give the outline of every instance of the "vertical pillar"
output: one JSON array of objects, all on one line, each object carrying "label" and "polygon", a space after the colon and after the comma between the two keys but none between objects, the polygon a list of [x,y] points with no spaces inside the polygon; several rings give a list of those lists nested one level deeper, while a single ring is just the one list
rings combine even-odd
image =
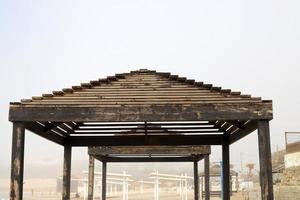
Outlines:
[{"label": "vertical pillar", "polygon": [[204,160],[204,170],[205,182],[204,186],[205,184],[205,200],[209,200],[210,198],[210,171],[209,167],[210,169],[209,162],[210,162],[209,159],[209,155],[205,155]]},{"label": "vertical pillar", "polygon": [[199,181],[198,166],[198,160],[195,160],[194,163],[194,200],[199,200]]},{"label": "vertical pillar", "polygon": [[24,150],[25,132],[25,128],[24,123],[20,122],[14,122],[13,125],[12,147],[11,168],[11,175],[10,196],[10,200],[22,200],[23,198],[23,180],[24,160]]},{"label": "vertical pillar", "polygon": [[71,177],[71,157],[72,149],[71,145],[67,144],[64,147],[64,158],[63,175],[63,189],[62,200],[70,200],[70,195]]},{"label": "vertical pillar", "polygon": [[106,181],[107,169],[107,165],[106,161],[102,161],[102,200],[106,200]]},{"label": "vertical pillar", "polygon": [[93,200],[94,184],[94,167],[95,163],[94,158],[95,157],[89,156],[89,165],[88,180],[88,200]]},{"label": "vertical pillar", "polygon": [[260,171],[260,175],[261,195],[261,199],[264,200],[272,200],[274,199],[273,194],[273,187],[272,170],[271,153],[270,138],[269,121],[267,120],[262,120],[258,121],[258,139],[259,151]]},{"label": "vertical pillar", "polygon": [[223,200],[230,200],[230,166],[229,149],[229,143],[226,139],[222,145],[222,160],[223,160],[222,164],[223,164],[222,170],[223,182],[222,180],[223,192],[223,196],[222,194]]}]

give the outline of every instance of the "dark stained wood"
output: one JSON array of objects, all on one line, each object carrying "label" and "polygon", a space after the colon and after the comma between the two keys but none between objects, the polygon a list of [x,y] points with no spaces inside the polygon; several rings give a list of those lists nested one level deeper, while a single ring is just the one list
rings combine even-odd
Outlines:
[{"label": "dark stained wood", "polygon": [[64,146],[64,158],[63,175],[63,185],[62,196],[62,200],[70,200],[70,194],[71,176],[71,161],[72,147],[68,144]]},{"label": "dark stained wood", "polygon": [[69,121],[81,122],[88,121],[98,121],[102,122],[115,121],[123,122],[134,121],[193,121],[210,120],[208,121],[217,120],[240,120],[263,119],[272,119],[272,103],[268,104],[253,104],[249,105],[245,104],[212,104],[180,105],[172,104],[160,106],[159,105],[145,106],[116,106],[112,105],[108,107],[86,106],[55,106],[47,107],[43,106],[39,107],[10,105],[9,121],[58,121],[62,122]]},{"label": "dark stained wood", "polygon": [[[158,126],[158,127],[162,126],[166,126],[170,127],[177,126],[181,127],[190,126],[200,126],[211,125],[210,123],[206,122],[181,122],[183,123],[177,122],[169,122],[171,123],[164,122],[166,123],[160,122],[147,122],[147,125],[150,126]],[[85,126],[91,127],[98,126],[96,127],[108,126],[112,127],[116,126],[120,127],[125,126],[132,126],[137,127],[135,126],[140,126],[144,125],[144,121],[143,123],[139,122],[135,122],[137,123],[92,123],[80,125],[82,126],[80,127]]]},{"label": "dark stained wood", "polygon": [[11,168],[11,175],[10,196],[10,200],[22,200],[23,198],[23,181],[24,161],[24,150],[25,132],[25,128],[24,123],[20,122],[14,122],[13,125],[12,149]]},{"label": "dark stained wood", "polygon": [[60,145],[64,145],[64,137],[61,136],[53,132],[49,131],[45,132],[42,126],[35,122],[26,122],[25,124],[25,128],[30,131],[42,137]]},{"label": "dark stained wood", "polygon": [[170,157],[166,156],[158,157],[131,157],[133,156],[123,157],[105,156],[95,156],[95,158],[103,162],[193,162],[196,160],[200,160],[204,157],[201,155],[197,155],[196,157],[194,156],[184,156]]},{"label": "dark stained wood", "polygon": [[261,199],[264,200],[272,200],[274,199],[273,194],[273,190],[272,169],[271,151],[270,140],[270,136],[269,121],[267,120],[259,120],[258,123],[258,140],[259,150],[260,170],[260,175],[261,195]]},{"label": "dark stained wood", "polygon": [[[200,131],[202,130],[186,131],[185,130],[179,131],[175,130],[175,131],[165,129],[167,130],[159,130],[153,131],[147,130],[146,132],[144,131],[104,131],[78,131],[74,133],[71,134],[75,136],[78,135],[109,135],[113,134],[118,135],[130,134],[134,134],[136,135],[141,134],[143,135],[147,133],[147,137],[149,135],[158,134],[177,135],[183,134],[194,133],[202,134],[217,133],[222,133],[221,131],[215,130],[206,130]],[[136,130],[135,128],[134,130]]]},{"label": "dark stained wood", "polygon": [[[107,131],[105,130],[114,131],[123,131],[124,134],[124,130],[136,131],[143,131],[144,133],[147,131],[151,131],[164,130],[172,132],[172,131],[176,131],[184,129],[185,130],[190,130],[197,129],[195,130],[208,129],[217,129],[213,127],[190,127],[184,126],[176,127],[163,127],[165,128],[154,126],[144,124],[147,126],[143,127],[107,127],[103,128],[95,127],[87,127],[83,126],[76,130],[87,131]],[[220,132],[217,130],[215,130],[215,132]],[[182,132],[184,132],[183,130]]]},{"label": "dark stained wood", "polygon": [[229,145],[229,141],[224,141],[223,145],[222,146],[222,162],[223,166],[222,168],[223,184],[222,182],[223,188],[223,195],[222,195],[224,200],[230,200],[230,156]]},{"label": "dark stained wood", "polygon": [[47,132],[56,127],[60,125],[61,124],[63,123],[60,122],[50,122],[52,123],[48,123],[44,128],[44,132]]},{"label": "dark stained wood", "polygon": [[229,135],[229,140],[230,144],[232,144],[242,138],[246,136],[256,130],[258,126],[258,124],[257,120],[253,120],[249,122],[245,125],[244,131],[243,129],[241,129],[233,133],[231,133],[230,137]]},{"label": "dark stained wood", "polygon": [[204,158],[204,168],[205,184],[204,182],[205,190],[205,200],[210,200],[210,165],[209,161],[210,163],[209,155],[205,155]]},{"label": "dark stained wood", "polygon": [[146,155],[144,154],[151,155],[193,155],[206,154],[210,154],[211,152],[210,146],[171,146],[173,147],[167,146],[144,146],[140,147],[124,146],[99,146],[95,147],[89,147],[88,151],[89,155],[95,155],[93,156],[100,155],[133,155],[131,154],[138,155]]},{"label": "dark stained wood", "polygon": [[94,172],[95,164],[95,160],[93,156],[89,156],[89,165],[88,180],[88,200],[93,200],[94,186]]},{"label": "dark stained wood", "polygon": [[106,184],[107,168],[107,163],[106,161],[102,161],[102,200],[106,200]]},{"label": "dark stained wood", "polygon": [[171,145],[169,146],[188,145],[221,145],[223,140],[222,135],[148,135],[148,144],[145,144],[145,139],[143,135],[136,136],[132,135],[130,136],[101,136],[103,137],[95,136],[73,136],[68,139],[68,143],[69,143],[73,146],[148,146],[146,145],[155,146],[166,146]]},{"label": "dark stained wood", "polygon": [[198,161],[194,161],[194,200],[199,200],[199,181],[198,166]]}]

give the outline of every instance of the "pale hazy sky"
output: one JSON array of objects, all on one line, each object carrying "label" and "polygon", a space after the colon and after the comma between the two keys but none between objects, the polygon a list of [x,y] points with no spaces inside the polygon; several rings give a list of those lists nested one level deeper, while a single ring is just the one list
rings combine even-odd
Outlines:
[{"label": "pale hazy sky", "polygon": [[[141,68],[147,68],[159,71],[166,71],[227,88],[273,100],[274,104],[274,119],[271,123],[272,149],[284,147],[284,131],[300,131],[300,95],[299,91],[300,83],[300,1],[296,0],[209,0],[144,0],[70,1],[48,0],[25,1],[1,0],[0,5],[0,62],[1,72],[0,77],[1,85],[0,112],[0,178],[8,178],[11,152],[11,124],[8,120],[8,105],[10,101],[18,101],[22,98],[28,98],[102,77]],[[44,169],[62,164],[62,147],[55,145],[28,132],[26,135],[25,174],[30,172],[31,166],[40,166]],[[231,161],[237,166],[240,162],[240,152],[243,152],[243,162],[257,162],[257,135],[254,133],[232,146],[231,153]],[[87,161],[86,151],[81,149],[73,153],[74,162]],[[213,150],[213,160],[218,161],[222,156],[217,148]]]}]

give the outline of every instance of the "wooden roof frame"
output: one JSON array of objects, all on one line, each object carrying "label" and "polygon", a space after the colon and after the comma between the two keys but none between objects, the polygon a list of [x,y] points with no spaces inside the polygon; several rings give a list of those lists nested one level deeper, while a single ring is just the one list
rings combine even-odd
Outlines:
[{"label": "wooden roof frame", "polygon": [[[69,144],[73,146],[114,145],[130,145],[134,146],[155,145],[221,145],[226,134],[228,140],[233,143],[256,129],[258,120],[269,120],[273,119],[272,106],[272,101],[246,95],[206,84],[168,73],[158,72],[152,70],[142,69],[128,73],[119,74],[76,86],[59,91],[55,91],[51,94],[43,94],[42,96],[11,103],[9,110],[9,120],[13,122],[25,122],[25,128],[60,145]],[[129,124],[133,122],[147,123],[156,122],[178,122],[180,130],[173,131],[175,134],[171,135],[172,131],[165,135],[148,135],[145,141],[145,136],[133,134],[128,137],[118,135],[101,137],[94,134],[77,136],[79,134],[74,134],[78,128],[84,126],[86,122],[111,122],[119,122],[122,126],[125,121]],[[187,132],[184,122],[197,123],[202,123],[205,121],[223,134],[212,134],[213,131],[193,131],[198,134],[180,135],[175,133],[183,133]],[[105,124],[112,129],[119,124]],[[149,129],[144,128],[144,133]],[[152,96],[159,94],[157,98]],[[121,132],[120,128],[116,133]],[[128,94],[133,96],[124,96]]]}]

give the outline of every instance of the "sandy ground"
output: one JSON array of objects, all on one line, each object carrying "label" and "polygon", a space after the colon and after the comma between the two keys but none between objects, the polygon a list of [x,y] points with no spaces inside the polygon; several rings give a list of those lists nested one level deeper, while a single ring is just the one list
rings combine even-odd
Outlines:
[{"label": "sandy ground", "polygon": [[[62,195],[58,194],[48,194],[46,193],[36,194],[33,196],[29,193],[25,193],[24,196],[24,200],[60,200]],[[129,199],[132,200],[153,200],[154,198],[153,193],[151,192],[145,192],[144,194],[136,193],[130,193],[129,195]],[[172,192],[164,192],[166,193],[161,192],[160,195],[160,200],[184,200],[184,198],[181,198],[180,195]],[[107,197],[107,200],[122,200],[122,198],[121,194],[115,194],[117,195]],[[234,200],[243,200],[242,195],[239,193],[235,193],[232,197],[231,199]],[[189,192],[188,196],[188,200],[193,200],[193,193]],[[74,194],[71,195],[73,196],[72,200],[85,200],[82,198],[74,198]],[[211,197],[211,200],[220,200],[220,197]],[[95,198],[95,200],[100,200],[99,198]]]}]

